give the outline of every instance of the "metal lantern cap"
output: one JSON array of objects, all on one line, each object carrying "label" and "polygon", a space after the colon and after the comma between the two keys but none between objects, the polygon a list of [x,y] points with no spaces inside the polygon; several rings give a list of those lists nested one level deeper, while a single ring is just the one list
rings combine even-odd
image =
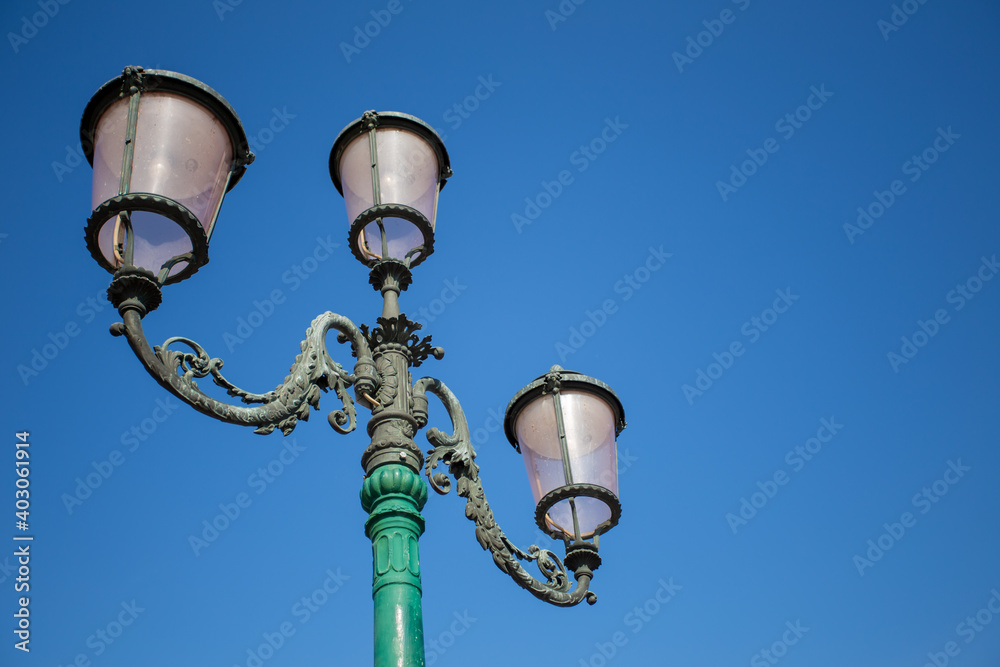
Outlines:
[{"label": "metal lantern cap", "polygon": [[547,392],[547,377],[553,373],[559,373],[561,389],[575,389],[585,391],[600,396],[611,406],[615,416],[615,432],[616,438],[626,425],[622,403],[612,388],[600,380],[575,371],[567,370],[558,365],[553,365],[549,372],[540,376],[516,393],[506,408],[504,422],[504,432],[509,441],[517,451],[521,452],[514,429],[518,413],[530,402],[538,396]]},{"label": "metal lantern cap", "polygon": [[[448,178],[453,175],[447,150],[443,141],[434,128],[424,121],[410,114],[392,111],[381,111],[376,113],[378,121],[378,127],[383,128],[395,127],[413,132],[428,142],[433,148],[437,156],[440,167],[440,188],[444,187]],[[351,141],[368,131],[364,117],[360,117],[342,129],[332,147],[329,159],[329,170],[333,183],[340,194],[344,194],[339,167],[341,158],[345,149]]]},{"label": "metal lantern cap", "polygon": [[137,72],[141,77],[141,92],[166,92],[185,96],[205,107],[214,115],[227,130],[234,149],[234,164],[227,190],[231,190],[242,177],[248,165],[253,162],[254,156],[250,149],[247,137],[239,117],[229,103],[215,90],[194,78],[176,72],[131,66],[125,68],[122,74],[101,86],[88,103],[81,118],[80,135],[82,147],[89,163],[93,166],[94,146],[97,124],[105,110],[116,101],[129,96],[130,92],[125,86],[131,72]]}]

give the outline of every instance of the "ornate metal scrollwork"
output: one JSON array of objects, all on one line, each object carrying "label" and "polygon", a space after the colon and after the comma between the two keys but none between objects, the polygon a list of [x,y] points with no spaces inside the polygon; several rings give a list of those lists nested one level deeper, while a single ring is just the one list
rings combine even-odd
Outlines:
[{"label": "ornate metal scrollwork", "polygon": [[[450,492],[451,484],[447,475],[434,470],[442,463],[446,464],[451,475],[456,481],[457,494],[467,499],[465,511],[466,517],[476,524],[476,537],[483,549],[490,551],[497,567],[537,598],[558,606],[574,606],[585,599],[592,605],[598,597],[589,588],[591,574],[589,570],[578,572],[576,589],[571,592],[568,572],[561,559],[551,551],[531,545],[527,552],[514,545],[496,523],[478,475],[479,470],[465,415],[455,395],[441,382],[433,378],[422,378],[415,383],[413,390],[415,410],[420,427],[426,425],[427,409],[426,391],[435,394],[444,405],[452,421],[453,432],[449,435],[434,427],[427,431],[427,439],[435,448],[428,453],[425,466],[425,472],[432,488],[441,495]],[[521,565],[521,561],[535,561],[546,582],[537,580]]]},{"label": "ornate metal scrollwork", "polygon": [[416,333],[423,326],[419,323],[410,320],[401,312],[398,316],[386,318],[387,317],[377,317],[377,326],[370,330],[365,324],[360,325],[360,329],[373,349],[382,345],[398,345],[408,350],[410,358],[410,364],[414,367],[418,367],[429,356],[439,359],[443,358],[444,352],[443,348],[431,346],[431,336],[426,336],[421,340]]},{"label": "ornate metal scrollwork", "polygon": [[[349,319],[329,311],[314,319],[300,346],[301,350],[283,383],[271,391],[263,394],[247,392],[228,381],[222,374],[223,360],[211,357],[197,342],[181,337],[168,338],[161,346],[151,348],[143,333],[140,311],[127,307],[123,313],[123,322],[112,326],[113,335],[124,335],[146,369],[157,382],[200,412],[226,422],[255,427],[255,433],[269,434],[277,428],[287,435],[294,429],[298,421],[308,419],[311,407],[317,409],[321,392],[333,389],[343,403],[343,408],[332,412],[329,418],[332,427],[340,433],[354,431],[357,422],[354,402],[346,389],[357,382],[367,385],[371,382],[368,369],[374,368],[367,340]],[[355,375],[350,374],[329,356],[325,343],[326,335],[332,327],[340,332],[339,340],[352,342],[352,353],[356,358]],[[215,384],[225,389],[229,395],[240,398],[245,404],[261,404],[254,407],[244,407],[221,402],[204,394],[195,380],[211,376]],[[168,349],[175,344],[187,346],[189,350]]]}]

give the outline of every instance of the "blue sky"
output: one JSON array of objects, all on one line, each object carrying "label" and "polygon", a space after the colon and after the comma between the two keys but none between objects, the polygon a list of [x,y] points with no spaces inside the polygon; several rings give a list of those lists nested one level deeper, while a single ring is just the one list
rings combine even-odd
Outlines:
[{"label": "blue sky", "polygon": [[[367,109],[407,111],[440,129],[456,175],[441,194],[434,256],[420,266],[400,303],[448,353],[414,371],[443,379],[460,397],[470,423],[488,497],[507,535],[524,547],[539,540],[522,462],[495,421],[515,392],[555,363],[601,378],[620,395],[629,425],[619,438],[621,524],[602,539],[596,605],[559,610],[537,601],[506,578],[477,544],[459,498],[431,496],[421,546],[427,664],[901,666],[987,667],[1000,659],[1000,456],[997,452],[999,237],[997,230],[999,10],[980,0],[811,3],[749,0],[676,3],[454,2],[290,3],[183,1],[162,5],[12,0],[2,6],[6,219],[0,230],[5,312],[5,439],[0,491],[8,522],[0,533],[0,608],[6,619],[0,661],[3,665],[244,665],[269,637],[279,646],[262,665],[370,664],[372,651],[371,554],[359,498],[364,430],[340,437],[325,424],[333,396],[288,439],[206,419],[160,389],[108,327],[118,318],[102,296],[110,278],[88,255],[82,233],[90,204],[91,169],[79,155],[79,119],[91,94],[128,64],[183,72],[219,90],[240,116],[258,156],[223,205],[206,268],[164,291],[164,304],[143,321],[152,342],[186,335],[226,362],[227,377],[250,391],[266,392],[283,380],[311,319],[327,309],[372,325],[382,304],[346,244],[348,221],[326,167],[336,133]],[[13,649],[15,437],[31,432],[31,654]],[[197,554],[190,541],[243,493],[250,503]],[[96,471],[100,486],[77,488]],[[430,424],[448,425],[435,405]]]}]

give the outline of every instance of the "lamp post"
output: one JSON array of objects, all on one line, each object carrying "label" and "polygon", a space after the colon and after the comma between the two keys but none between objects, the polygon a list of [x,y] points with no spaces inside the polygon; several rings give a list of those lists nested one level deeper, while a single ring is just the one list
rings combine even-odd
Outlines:
[{"label": "lamp post", "polygon": [[[399,296],[413,282],[411,269],[432,255],[438,195],[452,172],[444,144],[431,127],[408,114],[369,111],[342,131],[330,151],[330,174],[348,209],[350,250],[370,271],[369,282],[383,297],[382,313],[373,329],[328,311],[313,319],[285,382],[268,393],[251,393],[233,385],[220,373],[223,363],[190,339],[175,336],[152,348],[143,333],[142,319],[161,304],[163,286],[186,279],[208,262],[208,246],[226,192],[234,187],[253,158],[238,116],[218,93],[192,78],[170,72],[131,67],[99,89],[86,108],[81,125],[82,144],[94,170],[92,212],[86,227],[86,243],[96,261],[113,275],[107,294],[123,320],[110,326],[112,335],[125,337],[147,372],[163,387],[199,411],[225,422],[254,427],[257,434],[289,433],[316,408],[323,392],[334,391],[342,405],[329,414],[329,424],[340,434],[356,429],[356,404],[372,413],[367,425],[370,443],[360,458],[365,475],[361,493],[366,535],[372,540],[376,667],[424,665],[419,544],[425,523],[420,511],[429,497],[421,471],[437,493],[448,493],[454,478],[458,495],[467,499],[465,515],[476,524],[475,537],[501,570],[539,599],[561,607],[597,601],[589,585],[599,564],[598,537],[617,523],[621,512],[617,496],[616,438],[625,424],[622,406],[612,389],[596,379],[554,366],[515,395],[507,409],[504,426],[507,437],[522,454],[535,500],[538,528],[566,544],[565,558],[533,545],[526,552],[514,545],[497,525],[485,496],[465,415],[455,395],[441,381],[426,376],[413,382],[410,371],[431,356],[440,360],[445,351],[415,333],[422,327],[400,311]],[[425,434],[432,448],[426,455],[412,439],[428,422],[428,393],[440,399],[452,422],[451,434],[432,427]],[[331,358],[325,338],[333,328],[340,343],[350,343],[353,373]],[[216,400],[201,391],[196,381],[207,376],[243,405]],[[520,561],[535,561],[542,578],[531,575]]]}]

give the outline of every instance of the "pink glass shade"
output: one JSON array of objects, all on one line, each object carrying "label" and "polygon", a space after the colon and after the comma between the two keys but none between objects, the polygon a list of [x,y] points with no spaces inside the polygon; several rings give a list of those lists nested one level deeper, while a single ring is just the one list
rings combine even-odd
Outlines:
[{"label": "pink glass shade", "polygon": [[[201,230],[185,230],[177,222],[157,213],[146,211],[132,211],[131,218],[134,237],[134,264],[158,273],[162,265],[173,257],[192,251],[193,245],[188,233],[204,234],[206,241],[210,237],[233,167],[234,148],[228,130],[211,111],[189,97],[169,92],[148,92],[140,95],[131,176],[126,192],[154,194],[171,199],[191,212],[201,225]],[[119,194],[128,117],[129,97],[122,97],[107,107],[97,120],[94,146],[92,204],[93,208]],[[108,264],[118,268],[123,260],[114,250],[115,241],[124,241],[124,225],[119,225],[117,216],[112,216],[98,231],[98,247]],[[179,262],[170,271],[170,277],[185,269],[186,262]]]},{"label": "pink glass shade", "polygon": [[[541,394],[526,405],[517,415],[514,430],[521,449],[531,488],[536,504],[547,494],[557,488],[571,483],[599,485],[618,495],[615,412],[606,400],[592,393],[566,388],[560,393],[571,479],[567,479],[558,435],[554,395],[550,393]],[[605,502],[595,498],[580,496],[574,499],[582,538],[590,538],[599,525],[611,518],[611,510]],[[545,522],[555,531],[562,531],[571,540],[574,536],[574,524],[569,499],[557,503],[549,509]]]},{"label": "pink glass shade", "polygon": [[[401,204],[417,210],[426,218],[433,231],[442,167],[434,148],[425,138],[404,128],[388,125],[376,128],[376,146],[381,204]],[[343,151],[338,165],[348,217],[352,222],[364,211],[374,205],[369,134],[365,132],[350,141]],[[402,218],[384,217],[383,222],[387,237],[388,257],[404,260],[408,253],[424,244],[424,234],[411,222]],[[373,259],[382,258],[382,237],[376,222],[367,225],[358,240],[360,250],[363,256]],[[411,256],[411,262],[419,259],[421,252]]]}]

